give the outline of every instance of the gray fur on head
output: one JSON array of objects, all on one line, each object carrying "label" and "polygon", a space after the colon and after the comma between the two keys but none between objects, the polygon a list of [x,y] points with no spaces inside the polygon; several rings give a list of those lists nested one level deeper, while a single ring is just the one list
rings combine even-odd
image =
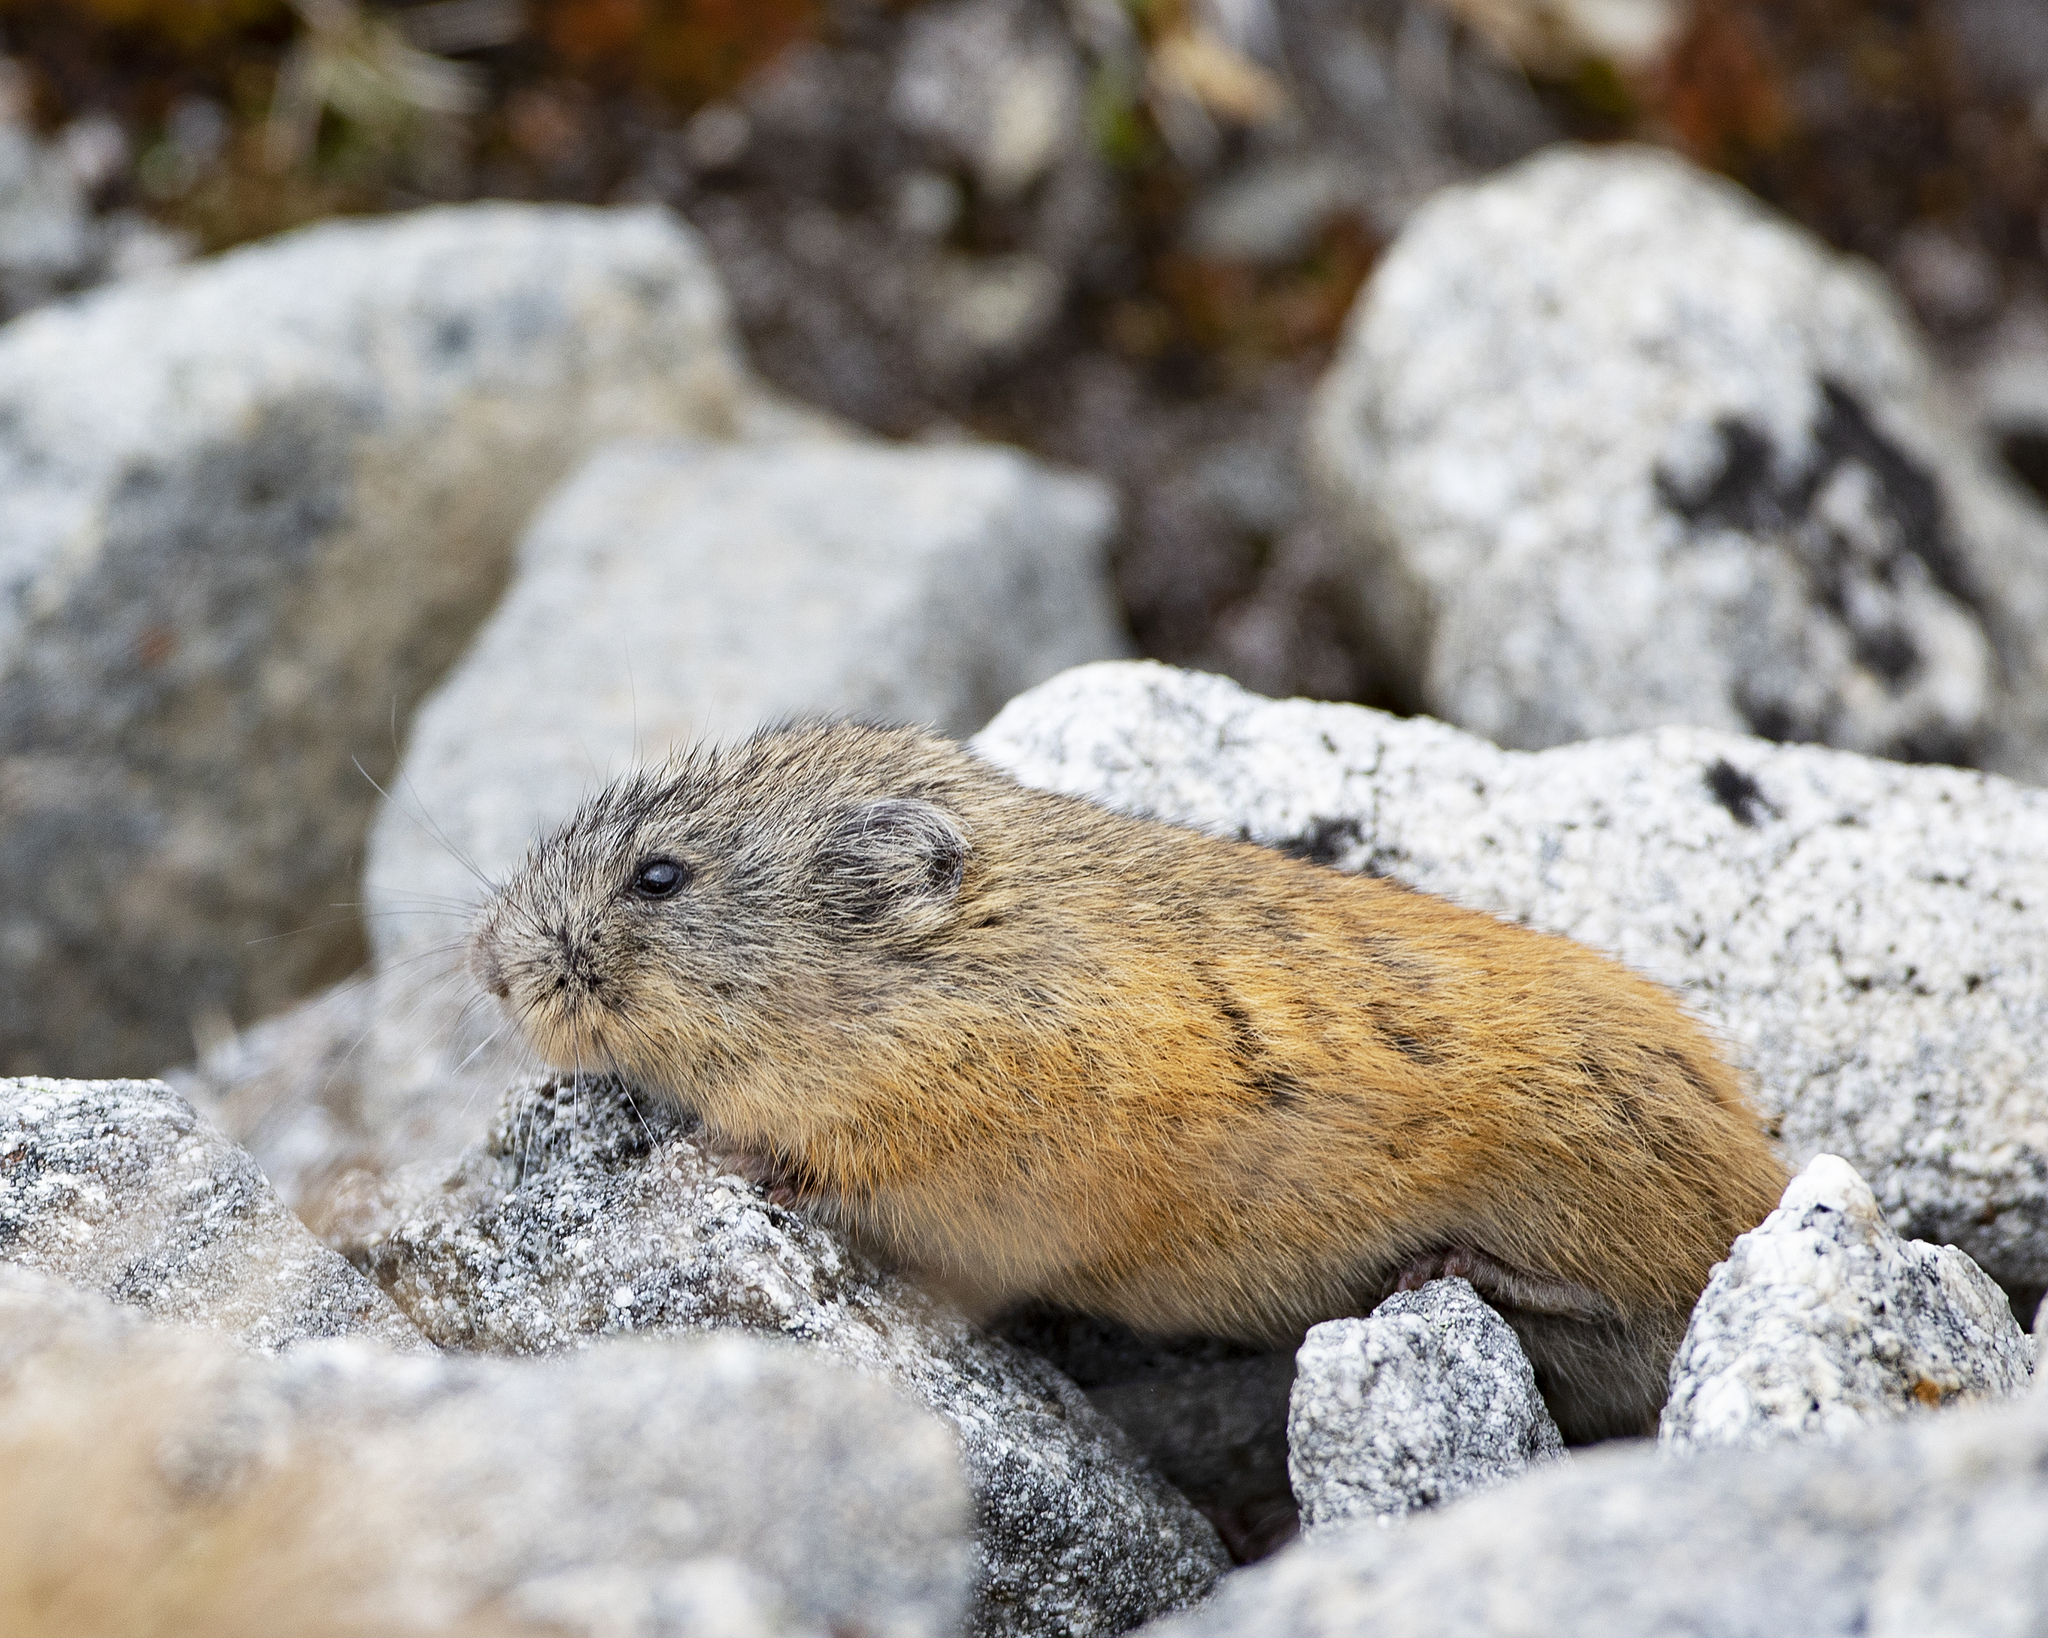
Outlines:
[{"label": "gray fur on head", "polygon": [[[714,1067],[760,1030],[801,1028],[863,1002],[901,978],[898,964],[953,926],[971,884],[973,845],[953,795],[992,775],[950,742],[921,730],[803,722],[767,731],[733,746],[694,750],[614,782],[532,850],[523,868],[482,911],[472,944],[472,968],[546,1053],[598,1066],[611,1057],[597,1043],[658,1028],[679,1037],[669,1044]],[[635,873],[660,860],[682,867],[682,886],[658,899],[634,892]]]}]

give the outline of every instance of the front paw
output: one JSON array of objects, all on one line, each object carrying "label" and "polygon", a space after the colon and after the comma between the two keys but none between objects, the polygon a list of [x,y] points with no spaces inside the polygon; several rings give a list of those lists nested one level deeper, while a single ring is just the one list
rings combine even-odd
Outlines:
[{"label": "front paw", "polygon": [[769,1203],[790,1208],[798,1204],[805,1195],[797,1168],[773,1156],[745,1151],[718,1150],[712,1157],[724,1172],[737,1176],[760,1189]]}]

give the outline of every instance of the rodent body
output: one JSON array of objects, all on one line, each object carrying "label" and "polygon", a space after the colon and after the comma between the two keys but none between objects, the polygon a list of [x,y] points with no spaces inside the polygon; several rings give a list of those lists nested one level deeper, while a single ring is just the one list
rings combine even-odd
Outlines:
[{"label": "rodent body", "polygon": [[1776,1204],[1784,1176],[1712,1041],[1666,991],[1592,950],[1397,886],[1021,786],[952,743],[921,731],[832,724],[779,730],[620,781],[543,844],[480,917],[471,963],[544,1054],[563,1066],[610,1069],[692,1107],[717,1142],[873,1248],[984,1313],[1035,1296],[1148,1331],[1284,1341],[1318,1320],[1366,1311],[1398,1284],[1462,1272],[1517,1326],[1568,1439],[1646,1431],[1663,1399],[1665,1368],[1712,1263]]}]

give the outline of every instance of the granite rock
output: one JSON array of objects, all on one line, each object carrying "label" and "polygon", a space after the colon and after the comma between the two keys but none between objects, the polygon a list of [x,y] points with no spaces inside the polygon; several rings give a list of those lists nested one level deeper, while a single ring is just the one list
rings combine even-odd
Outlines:
[{"label": "granite rock", "polygon": [[1959,1249],[1899,1239],[1887,1226],[1867,1185],[1842,1159],[1822,1154],[1808,1164],[1765,1223],[1738,1238],[1727,1261],[1716,1266],[1671,1367],[1671,1390],[1659,1431],[1660,1444],[1677,1451],[1805,1437],[1839,1438],[1866,1423],[1929,1408],[2011,1395],[2031,1385],[2034,1346],[2016,1322],[2002,1291]]},{"label": "granite rock", "polygon": [[26,1266],[154,1316],[218,1331],[255,1350],[274,1351],[326,1337],[356,1336],[402,1350],[426,1351],[425,1341],[384,1294],[313,1236],[283,1205],[249,1155],[227,1142],[181,1097],[160,1082],[0,1079],[0,1262]]},{"label": "granite rock", "polygon": [[1897,301],[1871,269],[1838,256],[1734,187],[1652,150],[1557,148],[1473,186],[1449,190],[1416,214],[1360,299],[1311,418],[1310,462],[1355,560],[1389,660],[1423,709],[1508,746],[1531,748],[1667,723],[1690,723],[1915,760],[1968,761],[2030,779],[2048,779],[2048,520],[1973,437]]},{"label": "granite rock", "polygon": [[371,1273],[436,1343],[498,1354],[558,1354],[616,1334],[736,1329],[786,1338],[893,1383],[954,1427],[975,1497],[978,1577],[966,1628],[973,1634],[1114,1633],[1202,1596],[1227,1563],[1212,1528],[1149,1469],[1073,1385],[1041,1361],[989,1337],[900,1279],[877,1271],[830,1232],[767,1201],[755,1186],[727,1174],[692,1140],[685,1118],[667,1104],[639,1103],[615,1081],[544,1082],[507,1097],[489,1137],[449,1172],[422,1167],[394,1190],[364,1255]]},{"label": "granite rock", "polygon": [[255,1017],[350,971],[364,947],[354,884],[376,792],[362,770],[385,776],[404,720],[502,590],[514,540],[530,508],[596,444],[626,434],[747,430],[756,414],[732,346],[722,294],[690,231],[657,212],[481,205],[326,224],[30,313],[0,334],[0,1069],[109,1074],[184,1057],[194,1019]]},{"label": "granite rock", "polygon": [[740,1337],[619,1343],[541,1363],[396,1356],[355,1340],[329,1341],[268,1359],[183,1327],[153,1325],[20,1269],[0,1268],[0,1627],[19,1638],[123,1638],[141,1631],[221,1634],[579,1634],[594,1638],[686,1633],[748,1638],[859,1632],[882,1638],[941,1638],[955,1630],[967,1592],[966,1499],[949,1430],[881,1385],[783,1346]]},{"label": "granite rock", "polygon": [[1388,1298],[1368,1317],[1329,1321],[1311,1328],[1299,1353],[1288,1424],[1289,1468],[1305,1537],[1312,1538],[1352,1522],[1396,1519],[1498,1484],[1563,1453],[1562,1439],[1536,1387],[1534,1372],[1511,1328],[1463,1279],[1442,1279]]},{"label": "granite rock", "polygon": [[1398,719],[1360,707],[1261,700],[1220,679],[1131,664],[1079,669],[1014,701],[973,743],[1024,781],[1280,848],[1345,869],[1377,872],[1509,919],[1575,937],[1670,985],[1723,1038],[1790,1164],[1838,1153],[1867,1180],[1897,1233],[1959,1246],[2017,1298],[2048,1286],[2048,946],[2048,794],[1981,773],[1905,766],[1821,748],[1781,746],[1710,730],[1676,728],[1532,753],[1507,752],[1434,721]]},{"label": "granite rock", "polygon": [[2024,1638],[2048,1622],[2048,1396],[2036,1395],[1862,1431],[1844,1442],[1711,1451],[1677,1462],[1640,1443],[1598,1448],[1388,1529],[1367,1524],[1333,1532],[1235,1574],[1200,1611],[1147,1628],[1148,1638],[1344,1638],[1363,1633],[1428,1633],[1433,1638],[1637,1638],[1646,1633],[1683,1633],[1695,1638]]}]

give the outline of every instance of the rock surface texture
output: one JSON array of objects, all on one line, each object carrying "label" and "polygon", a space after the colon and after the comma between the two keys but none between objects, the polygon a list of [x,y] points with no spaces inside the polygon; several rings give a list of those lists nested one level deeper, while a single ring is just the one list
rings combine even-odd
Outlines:
[{"label": "rock surface texture", "polygon": [[577,1090],[550,1082],[507,1098],[489,1139],[444,1176],[424,1172],[388,1208],[387,1225],[368,1250],[369,1269],[435,1342],[490,1353],[549,1354],[617,1334],[732,1328],[792,1339],[892,1382],[954,1426],[975,1496],[979,1566],[967,1630],[977,1634],[1114,1633],[1202,1596],[1228,1564],[1212,1529],[1185,1500],[1146,1469],[1074,1386],[1037,1359],[986,1337],[897,1278],[881,1274],[818,1225],[766,1202],[757,1188],[726,1174],[693,1141],[673,1108],[637,1104],[616,1082],[588,1080]]},{"label": "rock surface texture", "polygon": [[1838,256],[1729,185],[1654,151],[1555,149],[1477,185],[1447,191],[1416,214],[1358,304],[1311,421],[1311,465],[1356,553],[1367,606],[1380,615],[1381,638],[1422,708],[1503,744],[1531,748],[1667,723],[1690,723],[1915,760],[1968,761],[2031,779],[2048,779],[2048,519],[1965,434],[1923,347],[1876,272]]},{"label": "rock surface texture", "polygon": [[122,1638],[145,1630],[254,1638],[267,1634],[587,1634],[591,1638],[690,1633],[752,1638],[860,1632],[883,1638],[941,1638],[955,1630],[967,1591],[966,1500],[949,1431],[881,1385],[783,1347],[737,1337],[620,1343],[554,1362],[400,1358],[358,1341],[330,1342],[269,1360],[198,1332],[149,1324],[20,1269],[0,1268],[0,1626],[16,1638]]},{"label": "rock surface texture", "polygon": [[1305,1535],[1312,1538],[1339,1526],[1361,1521],[1396,1519],[1502,1482],[1563,1453],[1562,1439],[1536,1387],[1534,1373],[1511,1328],[1461,1279],[1445,1279],[1388,1298],[1367,1318],[1330,1321],[1311,1328],[1299,1354],[1288,1425],[1289,1469]]},{"label": "rock surface texture", "polygon": [[1517,921],[1573,936],[1674,987],[1722,1035],[1792,1163],[1838,1153],[1868,1180],[1895,1231],[1960,1247],[2015,1294],[2048,1283],[2048,903],[2048,794],[1983,774],[1903,766],[1819,748],[1778,746],[1702,729],[1674,729],[1528,754],[1504,751],[1443,725],[1348,706],[1264,701],[1220,679],[1132,664],[1079,669],[1011,703],[974,745],[1024,781],[1390,877]]},{"label": "rock surface texture", "polygon": [[1680,1463],[1639,1445],[1586,1452],[1388,1531],[1369,1525],[1331,1533],[1238,1573],[1199,1612],[1148,1628],[1148,1638],[1346,1638],[1365,1633],[1428,1633],[1433,1638],[1629,1638],[1677,1632],[1692,1638],[1932,1638],[2025,1638],[2048,1623],[2048,1396],[2030,1394],[2001,1406],[1971,1409],[1861,1433],[1846,1443],[1707,1453]]},{"label": "rock surface texture", "polygon": [[1658,1431],[1661,1444],[1676,1450],[1762,1443],[1781,1438],[1839,1437],[1865,1424],[1918,1409],[2006,1396],[2027,1388],[2034,1370],[2034,1344],[2018,1326],[2002,1291],[1961,1250],[1900,1239],[1889,1230],[1867,1185],[1840,1158],[1825,1154],[1811,1161],[1764,1224],[1737,1239],[1727,1262],[1717,1265],[1671,1367],[1672,1390]]},{"label": "rock surface texture", "polygon": [[525,515],[596,443],[627,434],[730,431],[749,412],[719,289],[688,230],[660,214],[496,205],[428,211],[382,223],[332,223],[28,315],[0,333],[0,1070],[102,1073],[184,1057],[194,1015],[256,1016],[346,971],[362,955],[359,925],[346,913],[376,792],[355,765],[388,771],[403,720],[493,603]]},{"label": "rock surface texture", "polygon": [[426,1350],[420,1334],[380,1291],[308,1232],[280,1201],[251,1158],[216,1133],[185,1100],[160,1082],[0,1079],[0,1261],[35,1269],[154,1316],[220,1331],[249,1347],[269,1352],[324,1337],[361,1336],[397,1349]]}]

